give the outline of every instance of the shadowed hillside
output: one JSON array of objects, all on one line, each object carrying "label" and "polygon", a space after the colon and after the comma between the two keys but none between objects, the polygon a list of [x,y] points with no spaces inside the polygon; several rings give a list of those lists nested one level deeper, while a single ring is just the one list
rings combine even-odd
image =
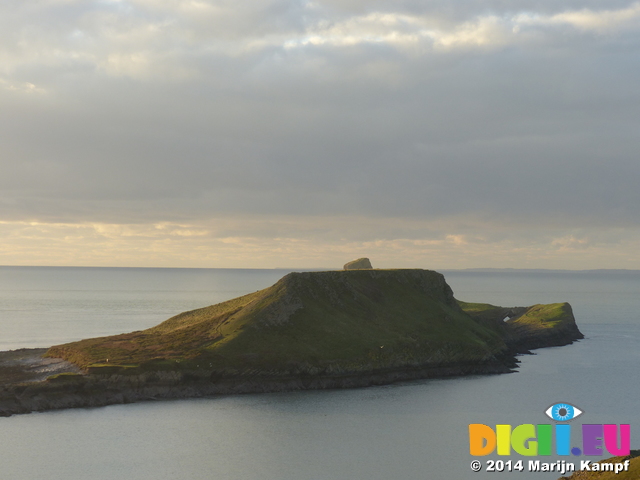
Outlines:
[{"label": "shadowed hillside", "polygon": [[508,349],[499,335],[474,321],[459,307],[441,273],[421,270],[355,270],[334,272],[290,273],[270,288],[213,306],[180,314],[151,329],[121,335],[85,340],[51,348],[48,355],[62,357],[84,367],[127,365],[168,366],[169,362],[205,363],[214,367],[255,368],[285,372],[326,370],[335,367],[355,371],[372,368],[463,361],[486,361]]},{"label": "shadowed hillside", "polygon": [[[269,288],[212,306],[180,314],[150,329],[121,335],[84,340],[50,348],[48,355],[66,359],[94,373],[139,367],[145,369],[188,368],[205,369],[227,374],[245,372],[256,374],[320,374],[370,371],[385,368],[493,362],[508,352],[513,344],[548,328],[552,333],[567,314],[578,335],[568,304],[511,309],[482,304],[457,303],[442,274],[428,270],[409,269],[405,270],[367,270],[291,273]],[[516,310],[520,318],[507,322],[511,328],[506,329],[502,318]]]}]

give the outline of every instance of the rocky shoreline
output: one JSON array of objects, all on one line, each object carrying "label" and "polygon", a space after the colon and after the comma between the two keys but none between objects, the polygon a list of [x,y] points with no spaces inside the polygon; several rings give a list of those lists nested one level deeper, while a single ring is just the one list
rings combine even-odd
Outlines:
[{"label": "rocky shoreline", "polygon": [[561,336],[549,340],[547,345],[541,345],[538,339],[527,348],[526,342],[519,342],[519,348],[489,362],[471,364],[425,365],[406,368],[393,368],[357,373],[349,372],[327,375],[269,376],[257,374],[223,378],[213,376],[207,372],[187,372],[171,371],[105,375],[79,374],[79,369],[73,364],[57,359],[42,358],[47,349],[25,349],[16,351],[0,352],[0,378],[10,370],[15,374],[20,368],[25,375],[24,381],[5,383],[0,389],[0,416],[70,408],[84,408],[149,401],[235,394],[366,387],[420,379],[441,378],[460,376],[497,374],[515,372],[518,362],[516,355],[541,347],[567,345],[578,339]]},{"label": "rocky shoreline", "polygon": [[53,375],[61,373],[81,373],[81,369],[73,364],[58,358],[48,358],[44,356],[47,351],[44,347],[39,349],[20,349],[0,352],[0,385],[29,382],[36,382],[43,381]]},{"label": "rocky shoreline", "polygon": [[134,375],[74,375],[66,378],[62,376],[49,380],[10,385],[0,388],[0,416],[68,408],[95,407],[144,401],[249,393],[260,393],[305,390],[365,387],[419,379],[472,375],[507,373],[513,372],[518,363],[513,358],[489,364],[472,365],[429,366],[356,374],[306,376],[266,377],[261,375],[219,379],[212,381],[209,377],[180,372],[156,372]]}]

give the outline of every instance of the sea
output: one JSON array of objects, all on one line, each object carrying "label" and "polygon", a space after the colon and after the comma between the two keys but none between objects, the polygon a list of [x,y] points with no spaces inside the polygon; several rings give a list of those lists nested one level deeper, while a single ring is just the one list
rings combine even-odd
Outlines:
[{"label": "sea", "polygon": [[[0,478],[7,480],[177,480],[415,480],[558,479],[561,474],[529,471],[528,460],[575,462],[586,459],[597,460],[608,457],[506,456],[471,457],[469,450],[468,424],[554,424],[544,413],[549,406],[565,401],[584,412],[572,422],[572,446],[580,446],[580,424],[631,424],[631,448],[640,448],[640,381],[640,271],[443,270],[458,299],[507,306],[525,306],[538,303],[569,302],[585,339],[568,346],[535,350],[535,355],[522,355],[517,373],[414,381],[369,388],[223,396],[54,411],[0,418]],[[43,347],[84,338],[128,332],[148,328],[180,312],[210,305],[267,287],[291,270],[32,267],[0,267],[0,350]],[[503,472],[486,472],[491,460]],[[482,470],[474,473],[470,465],[480,459]],[[522,471],[513,468],[524,459]]]}]

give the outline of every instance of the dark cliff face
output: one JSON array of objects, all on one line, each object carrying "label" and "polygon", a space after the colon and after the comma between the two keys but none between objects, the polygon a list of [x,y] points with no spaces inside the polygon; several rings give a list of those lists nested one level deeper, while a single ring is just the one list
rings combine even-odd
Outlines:
[{"label": "dark cliff face", "polygon": [[[65,375],[34,384],[4,386],[0,391],[0,414],[82,406],[94,406],[156,398],[180,398],[211,394],[367,386],[408,379],[470,374],[510,372],[516,366],[515,353],[546,346],[567,344],[581,337],[569,304],[540,305],[510,308],[458,302],[441,273],[418,269],[290,273],[268,289],[205,308],[183,313],[145,331],[80,341],[50,348],[47,355],[72,361],[84,369],[85,375]],[[504,323],[504,316],[513,317]]]},{"label": "dark cliff face", "polygon": [[[345,294],[357,301],[358,298],[378,303],[394,301],[400,289],[406,298],[409,295],[417,297],[414,301],[421,297],[426,298],[433,302],[439,302],[457,311],[461,311],[460,307],[454,297],[453,291],[446,282],[444,276],[438,272],[419,269],[402,269],[400,270],[374,270],[311,272],[294,272],[287,275],[278,282],[276,286],[282,285],[287,291],[289,295],[296,296],[300,299],[307,297],[320,300],[326,300],[331,305],[345,306]],[[408,298],[404,300],[413,301]]]}]

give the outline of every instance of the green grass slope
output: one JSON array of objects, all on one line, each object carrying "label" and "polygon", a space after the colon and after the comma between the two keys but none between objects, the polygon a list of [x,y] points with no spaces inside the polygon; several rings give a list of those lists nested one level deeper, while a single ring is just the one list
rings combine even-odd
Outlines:
[{"label": "green grass slope", "polygon": [[[363,270],[291,273],[269,288],[215,305],[180,314],[150,329],[120,335],[89,339],[52,347],[47,354],[70,361],[92,373],[122,373],[155,370],[189,370],[212,376],[259,375],[338,375],[425,366],[475,365],[495,362],[497,358],[514,351],[510,342],[527,341],[546,328],[551,332],[567,323],[576,326],[567,303],[511,309],[489,305],[458,302],[440,273],[417,269],[396,270]],[[518,316],[507,322],[502,321],[505,315]]]},{"label": "green grass slope", "polygon": [[354,372],[404,366],[452,364],[458,362],[487,362],[507,349],[499,334],[475,321],[461,309],[441,274],[432,271],[416,270],[367,270],[291,273],[267,289],[209,307],[183,313],[147,330],[107,337],[95,338],[52,347],[47,355],[66,359],[84,368],[112,369],[116,366],[134,368],[197,368],[222,369],[230,373],[249,370],[266,373],[309,373]]}]

